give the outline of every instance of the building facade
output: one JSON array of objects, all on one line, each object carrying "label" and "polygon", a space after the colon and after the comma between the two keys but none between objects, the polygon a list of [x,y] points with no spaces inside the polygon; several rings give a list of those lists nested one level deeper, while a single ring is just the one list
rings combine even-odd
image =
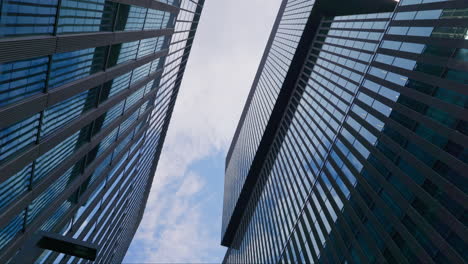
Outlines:
[{"label": "building facade", "polygon": [[[467,200],[468,137],[468,2],[463,0],[404,0],[398,1],[284,0],[279,13],[226,160],[225,190],[221,244],[228,247],[224,263],[464,263],[468,258]],[[288,29],[296,33],[282,36]]]},{"label": "building facade", "polygon": [[[7,0],[0,3],[0,263],[6,263],[25,253],[21,249],[40,230],[95,244],[98,249],[96,263],[120,263],[141,220],[175,102],[205,0],[164,0],[156,1],[134,0]],[[87,260],[44,249],[34,257],[38,263],[83,263]]]}]

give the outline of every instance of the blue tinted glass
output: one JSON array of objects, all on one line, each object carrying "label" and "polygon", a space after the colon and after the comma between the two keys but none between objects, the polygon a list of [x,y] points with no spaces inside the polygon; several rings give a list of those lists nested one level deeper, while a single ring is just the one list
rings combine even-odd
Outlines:
[{"label": "blue tinted glass", "polygon": [[72,174],[72,167],[68,171],[63,174],[60,178],[55,181],[41,194],[35,199],[32,202],[28,207],[26,222],[29,224],[52,202],[64,191],[68,183],[70,182]]},{"label": "blue tinted glass", "polygon": [[167,12],[161,11],[159,10],[149,9],[146,17],[144,26],[144,30],[157,29],[163,28],[163,24],[164,16],[167,15],[168,17],[169,13]]},{"label": "blue tinted glass", "polygon": [[70,98],[44,110],[41,129],[41,138],[49,134],[57,129],[62,127],[68,124],[74,119],[78,118],[82,114],[96,105],[97,89],[93,88]]},{"label": "blue tinted glass", "polygon": [[55,22],[57,0],[41,0],[40,2],[36,0],[2,0],[0,3],[0,38],[3,37],[29,35],[43,35],[52,34]]},{"label": "blue tinted glass", "polygon": [[0,106],[6,105],[20,100],[30,96],[44,91],[48,64],[48,57],[40,57],[32,59],[0,64]]},{"label": "blue tinted glass", "polygon": [[137,102],[139,102],[137,101],[143,98],[143,97],[145,86],[136,91],[132,94],[126,99],[125,107],[124,111],[126,111]]},{"label": "blue tinted glass", "polygon": [[124,101],[121,101],[121,102],[111,108],[105,115],[104,121],[102,125],[103,128],[110,124],[113,121],[117,118],[122,115],[123,111],[124,103]]},{"label": "blue tinted glass", "polygon": [[99,47],[97,48],[92,48],[75,51],[64,53],[54,54],[52,58],[51,72],[50,75],[49,88],[54,88],[69,82],[85,77],[103,69],[105,53],[105,47]]},{"label": "blue tinted glass", "polygon": [[80,130],[50,150],[38,158],[36,160],[36,164],[33,179],[33,183],[37,183],[38,181],[46,176],[54,169],[58,166],[71,155],[75,152],[75,149],[79,146]]},{"label": "blue tinted glass", "polygon": [[14,217],[8,224],[1,228],[0,229],[0,250],[4,248],[22,229],[23,231],[24,219],[24,209],[20,214]]},{"label": "blue tinted glass", "polygon": [[142,7],[125,5],[121,4],[119,8],[119,13],[117,17],[116,30],[123,31],[138,30],[142,30],[145,21],[145,17],[148,9]]},{"label": "blue tinted glass", "polygon": [[7,127],[0,130],[0,164],[14,154],[37,141],[39,121],[40,114],[38,113],[29,118]]},{"label": "blue tinted glass", "polygon": [[113,17],[116,7],[114,3],[103,0],[62,0],[60,9],[57,32],[60,34],[65,33],[91,32],[104,31],[112,31],[112,25]]},{"label": "blue tinted glass", "polygon": [[100,97],[100,101],[102,102],[124,90],[128,88],[130,82],[131,72],[129,72],[125,74],[118,77],[117,77],[111,81],[105,83],[102,89]]},{"label": "blue tinted glass", "polygon": [[61,220],[63,220],[63,216],[68,210],[71,206],[72,204],[69,200],[65,200],[60,206],[44,223],[41,227],[40,229],[46,231],[51,231],[52,229],[56,224],[58,222]]},{"label": "blue tinted glass", "polygon": [[133,71],[132,75],[131,84],[133,84],[139,80],[140,80],[145,77],[148,76],[151,65],[151,62],[150,62],[140,66],[134,70]]},{"label": "blue tinted glass", "polygon": [[21,195],[27,191],[30,183],[32,164],[29,164],[23,169],[0,184],[0,211],[7,206],[13,201]]}]

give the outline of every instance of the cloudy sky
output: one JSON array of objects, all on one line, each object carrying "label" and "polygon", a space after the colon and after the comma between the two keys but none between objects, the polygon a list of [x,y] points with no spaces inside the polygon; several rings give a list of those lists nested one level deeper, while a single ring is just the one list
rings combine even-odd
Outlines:
[{"label": "cloudy sky", "polygon": [[222,210],[224,167],[224,160],[257,68],[277,12],[279,8],[280,0],[206,0],[197,34],[169,129],[144,216],[139,229],[124,260],[125,263],[219,263],[224,256],[226,249],[220,245],[221,214]]}]

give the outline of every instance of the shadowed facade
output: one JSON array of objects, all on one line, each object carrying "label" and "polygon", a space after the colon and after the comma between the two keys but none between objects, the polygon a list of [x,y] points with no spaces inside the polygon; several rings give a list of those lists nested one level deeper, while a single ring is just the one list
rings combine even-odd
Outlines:
[{"label": "shadowed facade", "polygon": [[[146,1],[140,0],[77,0],[13,1],[7,0],[0,3],[0,263],[6,263],[31,252],[21,250],[38,234],[49,234],[58,241],[82,241],[92,249],[97,248],[96,262],[105,263],[121,262],[137,229],[142,217],[175,102],[205,0],[176,0]],[[87,260],[49,250],[42,250],[29,257],[40,263],[83,263]],[[57,247],[66,245],[57,242]]]},{"label": "shadowed facade", "polygon": [[299,1],[283,1],[226,160],[225,190],[221,244],[229,247],[224,263],[271,263],[282,262],[323,263],[462,263],[466,256],[466,180],[463,176],[467,168],[467,74],[467,2],[463,1],[420,0],[394,1]]}]

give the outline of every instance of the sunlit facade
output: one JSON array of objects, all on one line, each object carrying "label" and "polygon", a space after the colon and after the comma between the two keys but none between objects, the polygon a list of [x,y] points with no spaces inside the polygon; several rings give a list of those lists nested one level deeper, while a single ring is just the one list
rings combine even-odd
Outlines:
[{"label": "sunlit facade", "polygon": [[[118,1],[108,0],[23,0],[15,1],[7,0],[0,3],[0,263],[6,263],[25,253],[20,249],[35,233],[41,230],[96,244],[98,248],[97,263],[120,263],[141,220],[167,129],[205,0]],[[44,249],[37,257],[37,263],[84,263],[84,260]]]},{"label": "sunlit facade", "polygon": [[[467,192],[466,172],[468,168],[468,95],[466,91],[468,80],[468,2],[435,0],[370,1],[316,0],[312,9],[295,9],[297,13],[310,13],[297,48],[282,51],[294,56],[279,90],[270,85],[270,91],[276,91],[276,97],[264,96],[259,101],[273,100],[273,109],[257,115],[258,108],[248,100],[226,161],[226,171],[222,242],[228,248],[224,263],[463,263],[468,257],[466,216]],[[247,123],[248,114],[260,116],[256,120],[266,120],[266,125]],[[283,1],[283,6],[313,1],[291,1]],[[242,130],[259,129],[242,138]],[[275,83],[275,75],[271,75],[267,83]],[[268,72],[262,63],[258,72]],[[252,91],[261,84],[255,80]],[[278,17],[284,17],[283,8]],[[267,45],[266,54],[272,53]]]}]

